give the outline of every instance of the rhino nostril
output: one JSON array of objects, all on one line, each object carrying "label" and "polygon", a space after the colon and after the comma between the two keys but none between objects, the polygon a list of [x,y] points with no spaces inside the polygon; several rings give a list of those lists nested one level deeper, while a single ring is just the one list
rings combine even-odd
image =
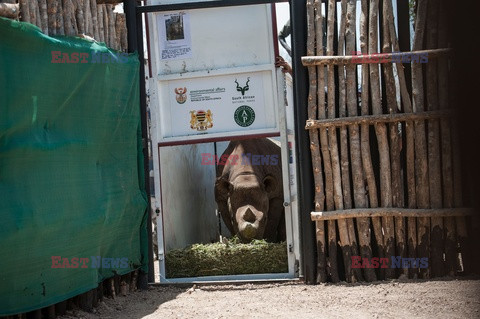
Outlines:
[{"label": "rhino nostril", "polygon": [[256,221],[256,217],[255,215],[250,208],[249,209],[248,207],[243,216],[243,220],[250,223],[254,223]]}]

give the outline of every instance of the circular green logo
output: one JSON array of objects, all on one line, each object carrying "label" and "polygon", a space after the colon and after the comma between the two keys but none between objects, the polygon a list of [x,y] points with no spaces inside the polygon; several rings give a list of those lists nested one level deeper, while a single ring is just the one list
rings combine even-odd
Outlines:
[{"label": "circular green logo", "polygon": [[255,118],[255,113],[253,109],[249,106],[245,105],[242,105],[236,109],[234,115],[234,119],[237,124],[242,127],[247,127],[251,125],[254,122]]}]

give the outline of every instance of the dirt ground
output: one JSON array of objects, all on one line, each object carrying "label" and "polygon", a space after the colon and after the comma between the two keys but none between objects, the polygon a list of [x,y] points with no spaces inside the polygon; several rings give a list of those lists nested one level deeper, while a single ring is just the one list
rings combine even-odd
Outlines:
[{"label": "dirt ground", "polygon": [[138,291],[125,296],[119,296],[115,299],[105,298],[92,313],[77,310],[71,311],[61,318],[227,318],[384,318],[480,318],[480,278],[448,279],[450,278],[429,281],[413,280],[379,282],[364,284],[326,284],[311,286],[299,282],[289,283],[226,285],[198,285],[194,287],[152,286],[146,291]]}]

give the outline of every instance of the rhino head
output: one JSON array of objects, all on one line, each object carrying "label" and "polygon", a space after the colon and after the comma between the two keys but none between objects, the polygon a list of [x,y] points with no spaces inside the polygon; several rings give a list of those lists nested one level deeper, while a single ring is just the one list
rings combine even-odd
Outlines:
[{"label": "rhino head", "polygon": [[226,199],[226,212],[221,211],[222,217],[226,225],[232,233],[232,235],[236,234],[244,242],[249,242],[254,239],[263,239],[266,225],[268,219],[269,203],[273,193],[278,185],[276,180],[272,175],[267,175],[262,179],[253,174],[246,174],[244,175],[239,175],[234,179],[230,181],[223,178],[217,179],[215,187],[217,198],[222,197]]}]

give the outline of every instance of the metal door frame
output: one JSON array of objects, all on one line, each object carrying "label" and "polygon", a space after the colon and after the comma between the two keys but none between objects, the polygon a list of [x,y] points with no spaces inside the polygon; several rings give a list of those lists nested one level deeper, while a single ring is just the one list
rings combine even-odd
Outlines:
[{"label": "metal door frame", "polygon": [[[297,161],[297,176],[298,201],[300,224],[301,255],[305,283],[314,283],[316,275],[315,260],[315,235],[313,224],[310,220],[310,213],[313,208],[313,180],[311,174],[312,165],[309,150],[308,132],[303,128],[307,118],[307,111],[306,107],[308,82],[307,73],[301,63],[301,57],[305,55],[306,45],[306,0],[301,0],[290,1],[290,10],[292,30],[292,65],[294,72],[294,103],[295,149]],[[283,0],[219,0],[183,3],[179,4],[151,5],[139,6],[136,0],[124,0],[124,9],[126,16],[128,36],[128,52],[139,52],[140,68],[140,104],[145,176],[149,176],[148,159],[148,124],[146,106],[145,65],[144,56],[142,14],[158,12],[208,8],[262,4],[273,4],[279,2],[287,2]],[[145,187],[148,198],[148,221],[147,225],[148,237],[148,274],[140,273],[140,287],[146,289],[148,282],[154,282],[151,214],[150,191],[149,178],[145,178]]]}]

